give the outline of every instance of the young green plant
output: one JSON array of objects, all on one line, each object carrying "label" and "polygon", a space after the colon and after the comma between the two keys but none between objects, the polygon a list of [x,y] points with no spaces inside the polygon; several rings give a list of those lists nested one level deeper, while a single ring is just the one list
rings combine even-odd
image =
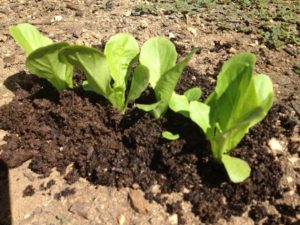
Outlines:
[{"label": "young green plant", "polygon": [[128,102],[138,98],[148,85],[149,74],[147,68],[141,65],[138,65],[133,73],[130,88],[127,97],[125,95],[128,81],[132,71],[132,63],[135,62],[139,52],[139,47],[137,41],[130,34],[124,33],[120,33],[110,38],[105,47],[104,53],[94,48],[82,46],[72,46],[65,48],[60,52],[59,57],[62,62],[70,64],[84,72],[87,80],[83,82],[84,89],[95,92],[103,96],[110,101],[112,105],[122,111],[126,109]]},{"label": "young green plant", "polygon": [[161,37],[150,38],[142,47],[139,59],[141,65],[149,71],[149,82],[151,86],[154,90],[156,99],[157,102],[148,105],[144,104],[137,104],[137,107],[145,111],[150,111],[155,118],[158,118],[166,112],[168,108],[169,102],[175,89],[177,83],[181,75],[183,70],[188,63],[191,58],[196,51],[196,49],[194,49],[180,62],[176,64],[177,56],[176,48],[173,43],[169,40],[165,38]]},{"label": "young green plant", "polygon": [[252,126],[260,122],[266,115],[272,105],[274,93],[271,79],[267,76],[262,74],[253,75],[254,66],[256,61],[255,55],[248,53],[242,53],[233,57],[224,64],[217,80],[217,84],[214,92],[206,99],[205,103],[194,101],[189,101],[185,95],[181,95],[173,94],[170,104],[170,108],[176,112],[178,112],[185,116],[190,117],[204,132],[211,145],[213,156],[216,161],[223,164],[231,181],[236,183],[244,181],[250,174],[251,170],[247,162],[241,159],[228,155],[239,143]]},{"label": "young green plant", "polygon": [[43,35],[33,26],[27,23],[25,23],[12,26],[9,30],[10,34],[25,52],[27,56],[26,62],[26,66],[31,73],[43,78],[47,79],[58,91],[62,91],[66,88],[73,88],[72,77],[73,69],[71,65],[60,62],[58,58],[58,54],[60,50],[68,46],[68,44],[63,42],[57,43],[53,43],[53,41],[47,37]]}]

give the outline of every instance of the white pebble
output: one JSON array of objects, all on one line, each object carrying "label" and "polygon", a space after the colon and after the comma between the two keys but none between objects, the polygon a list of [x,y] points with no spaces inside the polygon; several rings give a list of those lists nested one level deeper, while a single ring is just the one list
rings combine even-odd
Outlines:
[{"label": "white pebble", "polygon": [[178,215],[176,214],[171,215],[168,219],[168,222],[172,225],[177,225],[178,223]]},{"label": "white pebble", "polygon": [[58,16],[54,16],[54,21],[58,22],[62,20],[62,16],[60,15],[56,15]]},{"label": "white pebble", "polygon": [[274,153],[282,152],[283,151],[283,147],[279,140],[275,138],[271,138],[268,142],[268,146],[274,151]]}]

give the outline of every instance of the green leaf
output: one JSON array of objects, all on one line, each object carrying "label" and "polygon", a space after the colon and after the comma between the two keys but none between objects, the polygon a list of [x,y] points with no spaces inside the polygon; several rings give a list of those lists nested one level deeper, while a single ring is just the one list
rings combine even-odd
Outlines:
[{"label": "green leaf", "polygon": [[84,90],[85,91],[89,91],[93,92],[92,88],[90,87],[87,80],[85,80],[84,82],[83,80],[82,86]]},{"label": "green leaf", "polygon": [[59,56],[61,61],[69,63],[83,71],[86,76],[88,84],[88,89],[102,95],[110,101],[114,105],[115,103],[113,97],[111,97],[112,89],[110,85],[111,78],[109,68],[104,54],[97,50],[96,49],[83,46],[71,46],[64,49],[60,52]]},{"label": "green leaf", "polygon": [[125,107],[125,91],[124,87],[120,86],[116,87],[113,87],[113,88],[108,98],[113,105],[114,106],[120,111],[124,111]]},{"label": "green leaf", "polygon": [[158,107],[159,104],[161,104],[161,102],[155,102],[157,103],[149,104],[136,104],[136,106],[137,108],[147,112],[149,112],[153,110]]},{"label": "green leaf", "polygon": [[263,108],[264,114],[266,115],[272,105],[274,97],[274,93],[272,80],[266,75],[262,74],[258,74],[253,76],[253,83],[258,101],[258,105]]},{"label": "green leaf", "polygon": [[216,91],[209,96],[207,103],[211,108],[210,119],[211,127],[207,132],[208,139],[210,140],[214,156],[216,158],[220,160],[221,155],[227,153],[237,146],[240,141],[249,130],[253,126],[262,120],[266,115],[272,104],[274,94],[271,80],[265,75],[253,75],[253,70],[255,62],[255,56],[249,53],[243,53],[234,57],[225,63],[218,78]]},{"label": "green leaf", "polygon": [[[225,130],[231,126],[232,122],[236,120],[236,119],[245,108],[242,106],[247,104],[250,100],[256,101],[256,99],[250,99],[246,101],[245,96],[245,92],[250,88],[248,88],[251,82],[254,64],[255,64],[255,55],[248,53],[242,53],[233,57],[224,64],[220,73],[218,76],[217,83],[215,90],[208,98],[206,103],[212,107],[211,116],[211,123],[218,122],[221,128],[221,130]],[[210,100],[216,98],[216,101],[212,101]]]},{"label": "green leaf", "polygon": [[173,92],[172,96],[169,102],[169,108],[175,112],[180,114],[186,117],[189,117],[189,102],[186,96],[184,95],[180,95],[174,92]]},{"label": "green leaf", "polygon": [[147,88],[149,81],[149,73],[148,69],[140,64],[136,67],[136,68],[133,74],[133,75],[129,92],[127,99],[127,102],[134,100],[140,97],[143,91]]},{"label": "green leaf", "polygon": [[293,71],[295,73],[299,75],[300,75],[300,65],[296,66],[294,66]]},{"label": "green leaf", "polygon": [[57,44],[52,44],[45,47],[38,48],[29,55],[26,60],[26,65],[31,73],[43,78],[47,79],[59,92],[66,88],[73,88],[72,79],[73,67],[69,64],[61,63],[58,58],[59,51],[69,45],[65,43],[55,43]]},{"label": "green leaf", "polygon": [[200,98],[202,94],[202,92],[200,88],[196,87],[195,87],[193,88],[192,88],[184,92],[184,94],[188,100],[189,102],[194,101],[198,101]]},{"label": "green leaf", "polygon": [[196,101],[192,101],[189,106],[189,112],[191,120],[195,122],[204,132],[205,133],[207,133],[207,131],[210,127],[210,117],[209,119],[210,111],[210,107],[207,105],[203,103]]},{"label": "green leaf", "polygon": [[162,131],[162,135],[165,139],[170,140],[176,140],[180,138],[179,134],[174,134],[168,131],[164,131],[163,133]]},{"label": "green leaf", "polygon": [[196,49],[193,49],[184,59],[164,74],[161,77],[157,83],[154,90],[155,91],[156,99],[162,103],[159,106],[153,110],[153,114],[155,118],[159,118],[163,113],[165,113],[168,108],[169,102],[175,89],[177,83],[183,71],[183,70],[188,63],[189,61],[196,51]]},{"label": "green leaf", "polygon": [[53,43],[53,41],[47,37],[41,34],[35,27],[30,24],[26,23],[22,23],[24,24],[19,24],[15,26],[13,26],[9,28],[9,32],[10,34],[25,52],[27,56],[28,55],[33,51],[41,47],[43,47],[49,45]]},{"label": "green leaf", "polygon": [[149,81],[152,87],[155,88],[157,83],[161,76],[174,67],[176,63],[177,55],[176,49],[173,43],[169,40],[165,38],[161,37],[150,38],[147,42],[145,42],[141,49],[140,58],[140,63],[148,68],[150,75]]},{"label": "green leaf", "polygon": [[139,47],[137,42],[132,35],[125,33],[120,33],[110,38],[106,44],[104,53],[106,57],[107,61],[112,77],[114,81],[114,87],[118,87],[120,86],[126,89],[127,77],[128,70],[130,65],[134,58],[138,55],[139,51]]},{"label": "green leaf", "polygon": [[248,163],[241,159],[227,155],[223,155],[222,158],[222,162],[224,165],[226,170],[229,177],[232,182],[237,183],[242,182],[247,179],[250,175],[251,170],[248,164]]}]

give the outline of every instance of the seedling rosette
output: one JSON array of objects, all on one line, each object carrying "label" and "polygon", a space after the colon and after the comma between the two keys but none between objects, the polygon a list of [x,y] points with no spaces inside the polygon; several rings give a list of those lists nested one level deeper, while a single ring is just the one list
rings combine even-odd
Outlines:
[{"label": "seedling rosette", "polygon": [[[73,70],[73,66],[78,68],[83,71],[87,79],[83,84],[83,88],[88,91],[92,91],[105,97],[114,107],[123,112],[125,111],[129,102],[138,98],[148,85],[149,75],[147,68],[139,64],[133,73],[131,65],[135,62],[139,52],[139,47],[137,42],[130,34],[122,33],[115,35],[107,42],[104,53],[94,48],[76,45],[70,46],[66,43],[62,42],[58,43],[53,43],[53,41],[39,32],[34,26],[25,23],[10,27],[10,34],[25,52],[27,56],[26,65],[29,71],[33,74],[46,79],[59,91],[73,87],[72,78]],[[125,95],[128,81],[132,74],[130,88],[126,97]]]},{"label": "seedling rosette", "polygon": [[[126,110],[128,102],[134,100],[139,97],[146,88],[148,84],[149,75],[147,69],[141,65],[138,65],[132,74],[132,62],[134,63],[139,53],[139,49],[137,41],[130,34],[124,33],[120,33],[110,38],[105,47],[104,53],[94,48],[83,46],[71,46],[64,49],[60,52],[59,57],[62,62],[70,64],[84,72],[87,79],[83,84],[83,88],[86,90],[95,92],[105,97],[109,101],[118,109],[123,112]],[[128,81],[131,74],[132,78],[127,99],[125,95]]]},{"label": "seedling rosette", "polygon": [[212,152],[215,161],[224,165],[230,179],[235,183],[244,181],[250,174],[251,170],[247,162],[235,157],[228,155],[239,143],[252,126],[260,122],[266,115],[272,105],[274,93],[271,79],[267,76],[262,74],[253,75],[256,59],[255,55],[248,53],[242,53],[233,57],[224,64],[217,80],[217,84],[214,92],[206,99],[205,103],[195,101],[191,101],[184,95],[173,94],[170,104],[172,110],[192,119],[204,132],[211,145]]}]

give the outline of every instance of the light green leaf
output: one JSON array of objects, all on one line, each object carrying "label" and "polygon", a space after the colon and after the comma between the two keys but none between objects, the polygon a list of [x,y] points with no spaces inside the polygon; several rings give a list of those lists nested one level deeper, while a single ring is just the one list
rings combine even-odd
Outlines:
[{"label": "light green leaf", "polygon": [[189,117],[189,102],[186,96],[184,95],[180,95],[174,92],[173,92],[172,96],[169,102],[169,108],[175,112],[180,114],[186,117]]},{"label": "light green leaf", "polygon": [[153,110],[158,107],[159,104],[161,104],[161,102],[155,102],[157,103],[149,104],[136,104],[136,106],[137,108],[147,112],[149,112]]},{"label": "light green leaf", "polygon": [[214,156],[216,158],[220,159],[220,155],[227,153],[237,146],[240,141],[249,130],[253,126],[262,120],[266,115],[272,104],[274,94],[271,80],[265,75],[253,75],[253,70],[255,62],[255,56],[249,53],[243,53],[234,57],[227,62],[224,65],[218,79],[216,91],[209,96],[207,103],[211,108],[210,118],[211,126],[207,133],[208,139],[210,140]]},{"label": "light green leaf", "polygon": [[134,100],[140,97],[143,91],[147,88],[149,81],[149,73],[148,69],[140,64],[136,67],[136,68],[133,74],[133,75],[129,92],[127,99],[127,102]]},{"label": "light green leaf", "polygon": [[125,108],[125,91],[124,87],[120,86],[116,87],[113,87],[113,89],[110,93],[108,97],[108,98],[113,105],[120,111],[123,111]]},{"label": "light green leaf", "polygon": [[113,105],[115,104],[114,99],[110,98],[112,90],[110,84],[111,79],[110,74],[109,68],[105,56],[101,52],[93,48],[82,46],[72,46],[62,50],[59,55],[60,59],[64,62],[70,63],[71,64],[83,71],[86,76],[89,87],[89,90],[91,90],[106,97]]},{"label": "light green leaf", "polygon": [[198,101],[200,98],[202,94],[202,92],[200,88],[196,87],[195,87],[193,88],[192,88],[184,92],[184,94],[188,100],[189,102],[194,101]]},{"label": "light green leaf", "polygon": [[[267,76],[263,74],[258,74],[253,76],[253,80],[256,94],[258,101],[258,105],[262,107],[264,112],[264,117],[270,109],[272,105],[274,97],[274,93],[272,81],[271,81],[270,77]],[[257,123],[263,118],[261,118],[255,123]]]},{"label": "light green leaf", "polygon": [[209,117],[210,113],[210,107],[207,105],[203,103],[196,101],[192,101],[189,106],[189,112],[191,120],[195,122],[204,132],[205,133],[207,133],[207,131],[210,127],[210,121]]},{"label": "light green leaf", "polygon": [[248,164],[248,163],[241,159],[227,155],[223,155],[222,158],[222,162],[224,165],[229,177],[232,182],[237,183],[242,182],[247,179],[250,175],[251,170]]},{"label": "light green leaf", "polygon": [[169,40],[165,38],[161,37],[150,38],[147,42],[145,42],[141,49],[140,58],[140,63],[148,68],[150,75],[149,81],[152,87],[155,88],[158,81],[161,77],[165,73],[175,66],[177,58],[177,54],[176,49],[173,43]]},{"label": "light green leaf", "polygon": [[221,71],[218,76],[217,80],[217,84],[215,90],[215,91],[219,97],[220,96],[227,90],[229,86],[233,84],[233,82],[236,86],[237,80],[241,80],[243,76],[243,83],[239,85],[244,85],[244,83],[250,82],[252,76],[253,68],[255,64],[256,60],[256,56],[253,54],[247,52],[245,53],[241,53],[234,56],[229,59],[222,67]]},{"label": "light green leaf", "polygon": [[9,28],[9,32],[10,34],[25,52],[27,56],[28,55],[33,51],[41,47],[43,47],[49,45],[53,43],[53,41],[47,37],[41,34],[35,27],[30,24],[26,23],[22,23],[24,24],[19,24],[15,26],[13,26]]},{"label": "light green leaf", "polygon": [[120,33],[110,38],[106,44],[104,53],[106,57],[107,61],[112,77],[114,81],[114,87],[122,86],[125,91],[126,88],[127,76],[130,65],[134,58],[138,55],[139,51],[139,47],[137,42],[132,35],[125,33]]},{"label": "light green leaf", "polygon": [[298,75],[300,75],[300,65],[295,66],[293,68],[293,72],[297,74]]},{"label": "light green leaf", "polygon": [[85,80],[84,82],[83,80],[82,86],[84,90],[85,91],[89,91],[93,92],[92,88],[90,87],[87,80]]},{"label": "light green leaf", "polygon": [[[211,123],[214,124],[215,122],[219,123],[221,130],[224,131],[230,127],[236,121],[237,117],[241,117],[241,112],[245,112],[245,109],[252,108],[250,102],[257,102],[256,96],[253,96],[249,99],[247,99],[247,92],[250,86],[252,78],[253,69],[255,62],[255,55],[248,53],[242,53],[233,57],[224,64],[220,73],[217,80],[217,84],[214,92],[211,94],[206,102],[212,108],[211,115]],[[210,100],[215,99],[215,102]]]},{"label": "light green leaf", "polygon": [[155,91],[156,99],[162,103],[155,109],[154,108],[153,114],[155,118],[159,118],[163,113],[165,113],[168,108],[168,105],[174,91],[177,83],[183,71],[183,70],[188,63],[189,61],[196,51],[196,49],[193,49],[184,59],[160,77],[159,81],[157,83],[154,90]]},{"label": "light green leaf", "polygon": [[165,139],[170,140],[176,140],[180,138],[179,134],[174,134],[168,131],[164,131],[163,133],[162,131],[162,135]]},{"label": "light green leaf", "polygon": [[47,79],[59,92],[66,88],[73,88],[72,79],[73,68],[70,64],[66,64],[59,61],[58,56],[60,50],[68,46],[68,44],[64,43],[58,43],[54,44],[39,48],[34,51],[27,57],[26,64],[27,67],[31,73],[43,78]]}]

